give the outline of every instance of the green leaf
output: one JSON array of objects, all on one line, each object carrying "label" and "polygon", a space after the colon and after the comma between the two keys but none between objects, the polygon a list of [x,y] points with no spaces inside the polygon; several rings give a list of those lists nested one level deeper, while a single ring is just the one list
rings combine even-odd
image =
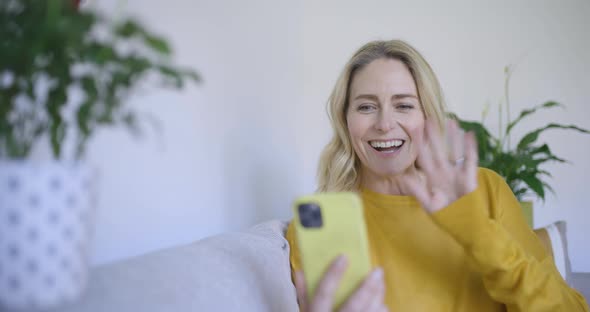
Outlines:
[{"label": "green leaf", "polygon": [[[552,177],[551,173],[547,172],[549,171],[543,170],[539,170],[538,172],[539,174],[543,174],[547,176]],[[547,186],[549,185],[543,184]]]},{"label": "green leaf", "polygon": [[117,55],[113,47],[104,45],[105,46],[101,46],[99,50],[97,51],[95,59],[96,63],[101,65],[105,64],[110,61],[113,61]]},{"label": "green leaf", "polygon": [[532,156],[539,154],[552,155],[550,149],[547,144],[543,144],[542,146],[535,148],[526,153]]},{"label": "green leaf", "polygon": [[126,20],[126,21],[122,23],[115,27],[115,34],[123,38],[130,38],[136,36],[145,34],[144,33],[143,28],[141,27],[139,23],[133,20]]},{"label": "green leaf", "polygon": [[96,84],[95,78],[91,76],[85,76],[80,79],[81,85],[87,99],[94,99],[96,98],[98,94],[98,90]]},{"label": "green leaf", "polygon": [[202,79],[198,73],[194,71],[190,70],[186,70],[181,73],[184,75],[184,76],[189,78],[194,81],[193,82],[197,83],[202,82]]},{"label": "green leaf", "polygon": [[506,129],[506,137],[510,133],[513,127],[525,117],[535,112],[540,109],[543,109],[555,107],[565,107],[559,103],[552,101],[548,101],[548,102],[530,109],[526,109],[522,111],[521,112],[518,118],[517,118],[513,121],[509,123]]},{"label": "green leaf", "polygon": [[110,84],[107,88],[103,103],[102,111],[96,120],[97,123],[104,125],[113,125],[115,122],[114,116],[117,109],[121,104],[120,100],[116,95],[116,85]]},{"label": "green leaf", "polygon": [[140,75],[147,70],[153,68],[155,65],[148,59],[144,57],[131,56],[121,59],[120,65],[129,71],[136,75]]},{"label": "green leaf", "polygon": [[61,149],[65,135],[66,131],[65,126],[62,122],[54,122],[50,128],[50,137],[51,145],[53,153],[55,159],[60,159],[61,155]]},{"label": "green leaf", "polygon": [[161,65],[160,64],[157,68],[160,73],[161,74],[170,81],[171,81],[175,88],[182,88],[183,84],[183,81],[182,76],[178,71],[173,68],[169,66]]},{"label": "green leaf", "polygon": [[79,130],[76,151],[76,159],[82,157],[85,150],[86,143],[92,132],[92,127],[91,129],[93,107],[97,105],[99,95],[95,80],[90,76],[85,76],[80,79],[82,88],[84,91],[86,98],[79,107],[76,114],[76,122]]},{"label": "green leaf", "polygon": [[14,134],[13,128],[11,127],[7,129],[6,144],[7,151],[9,158],[21,158],[23,155],[23,150],[19,144]]},{"label": "green leaf", "polygon": [[147,45],[147,46],[151,48],[155,51],[161,54],[165,55],[169,55],[171,52],[171,50],[167,41],[160,37],[159,37],[152,35],[144,34],[144,41]]},{"label": "green leaf", "polygon": [[46,107],[50,120],[50,142],[55,159],[60,159],[61,153],[61,148],[65,135],[65,127],[63,120],[61,109],[67,104],[68,96],[67,97],[68,77],[61,77],[61,78],[56,87],[50,90],[47,100]]},{"label": "green leaf", "polygon": [[90,130],[91,132],[90,125],[91,117],[92,103],[94,103],[88,100],[84,102],[83,102],[81,106],[79,108],[76,115],[78,127],[80,131],[82,136],[87,137],[90,135]]},{"label": "green leaf", "polygon": [[537,140],[539,135],[544,131],[550,129],[566,129],[575,130],[579,132],[588,134],[590,131],[586,129],[581,128],[574,125],[564,125],[552,123],[544,127],[539,128],[525,135],[520,141],[517,146],[517,149],[522,150],[528,147],[529,145]]},{"label": "green leaf", "polygon": [[79,48],[78,55],[81,61],[87,62],[101,66],[102,69],[104,65],[110,62],[116,62],[119,58],[113,46],[97,42],[91,42],[85,44]]},{"label": "green leaf", "polygon": [[548,190],[554,195],[556,194],[554,190],[550,185],[545,182],[543,182],[543,186]]},{"label": "green leaf", "polygon": [[122,117],[123,122],[127,127],[133,135],[137,136],[141,135],[141,131],[136,117],[132,112],[128,112]]},{"label": "green leaf", "polygon": [[543,182],[540,180],[534,175],[524,175],[523,174],[522,179],[527,186],[543,200],[544,200],[545,194],[543,186]]},{"label": "green leaf", "polygon": [[474,121],[465,121],[457,118],[459,125],[464,131],[469,132],[469,131],[474,132],[478,146],[478,154],[480,165],[486,167],[490,160],[492,151],[498,146],[497,141],[487,130],[481,123]]},{"label": "green leaf", "polygon": [[27,78],[26,83],[25,92],[29,98],[29,99],[33,100],[35,99],[34,84],[32,77],[28,79]]},{"label": "green leaf", "polygon": [[525,188],[520,188],[516,190],[513,190],[513,192],[516,198],[520,201],[522,201],[523,198],[527,191],[527,189]]}]

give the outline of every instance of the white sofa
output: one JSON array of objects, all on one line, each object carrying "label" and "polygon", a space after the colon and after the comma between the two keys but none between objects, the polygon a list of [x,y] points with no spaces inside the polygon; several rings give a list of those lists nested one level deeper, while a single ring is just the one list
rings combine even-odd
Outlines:
[{"label": "white sofa", "polygon": [[[91,279],[88,289],[80,300],[72,304],[51,310],[63,312],[99,312],[140,311],[144,312],[183,311],[298,311],[294,286],[291,281],[289,261],[289,245],[284,236],[287,224],[279,221],[270,221],[241,232],[228,233],[204,239],[189,245],[164,250],[94,269],[91,273]],[[549,241],[554,241],[564,235],[565,225],[561,224],[554,229],[547,230]],[[586,287],[590,286],[590,274],[582,274],[577,276],[565,276],[569,281],[576,280]],[[563,240],[564,253],[568,266],[567,253],[567,246]],[[581,289],[582,293],[588,296],[588,289]]]},{"label": "white sofa", "polygon": [[284,237],[284,232],[287,224],[279,221],[269,221],[242,232],[228,233],[204,239],[189,245],[168,249],[97,268],[92,271],[88,289],[79,301],[67,306],[57,308],[50,311],[71,312],[116,312],[121,311],[140,312],[227,311],[298,311],[295,289],[291,281],[289,258],[289,245]]}]

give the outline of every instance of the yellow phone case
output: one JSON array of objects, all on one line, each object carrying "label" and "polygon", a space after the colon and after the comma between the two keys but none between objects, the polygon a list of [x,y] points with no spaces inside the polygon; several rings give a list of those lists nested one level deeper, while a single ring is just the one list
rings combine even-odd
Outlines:
[{"label": "yellow phone case", "polygon": [[[340,306],[360,285],[372,268],[362,202],[356,193],[342,193],[323,193],[301,197],[295,201],[293,207],[295,218],[295,231],[308,291],[308,298],[312,298],[321,279],[331,263],[339,255],[346,255],[348,262],[348,267],[340,282],[340,286],[335,295],[335,301],[336,307]],[[318,205],[321,212],[322,225],[318,227],[304,227],[301,221],[300,206],[310,204]],[[309,220],[309,214],[305,209],[303,219]]]}]

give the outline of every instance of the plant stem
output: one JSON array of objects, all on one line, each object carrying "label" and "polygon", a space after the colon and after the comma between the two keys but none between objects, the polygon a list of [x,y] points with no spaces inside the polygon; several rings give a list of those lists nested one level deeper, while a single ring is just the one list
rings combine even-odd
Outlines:
[{"label": "plant stem", "polygon": [[501,100],[499,101],[498,110],[498,123],[499,121],[498,130],[498,139],[500,143],[497,148],[498,152],[502,151],[503,150],[503,146],[504,138],[502,128],[503,130],[502,121],[502,111],[503,101]]},{"label": "plant stem", "polygon": [[[509,125],[511,122],[510,110],[509,91],[509,83],[511,76],[512,70],[511,66],[507,66],[505,72],[506,77],[505,80],[505,96],[507,124]],[[509,150],[511,146],[510,138],[510,134],[507,134],[505,138],[507,142],[506,146]]]}]

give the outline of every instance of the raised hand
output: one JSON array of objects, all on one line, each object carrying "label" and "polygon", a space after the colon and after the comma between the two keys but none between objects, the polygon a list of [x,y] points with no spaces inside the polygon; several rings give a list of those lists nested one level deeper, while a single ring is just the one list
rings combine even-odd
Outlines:
[{"label": "raised hand", "polygon": [[407,175],[404,179],[404,183],[411,194],[416,197],[421,204],[428,212],[433,213],[447,206],[461,197],[477,189],[477,167],[478,161],[477,144],[473,133],[463,133],[459,128],[456,121],[452,120],[448,121],[446,139],[433,121],[427,120],[424,137],[419,147],[417,159],[418,175]]}]

